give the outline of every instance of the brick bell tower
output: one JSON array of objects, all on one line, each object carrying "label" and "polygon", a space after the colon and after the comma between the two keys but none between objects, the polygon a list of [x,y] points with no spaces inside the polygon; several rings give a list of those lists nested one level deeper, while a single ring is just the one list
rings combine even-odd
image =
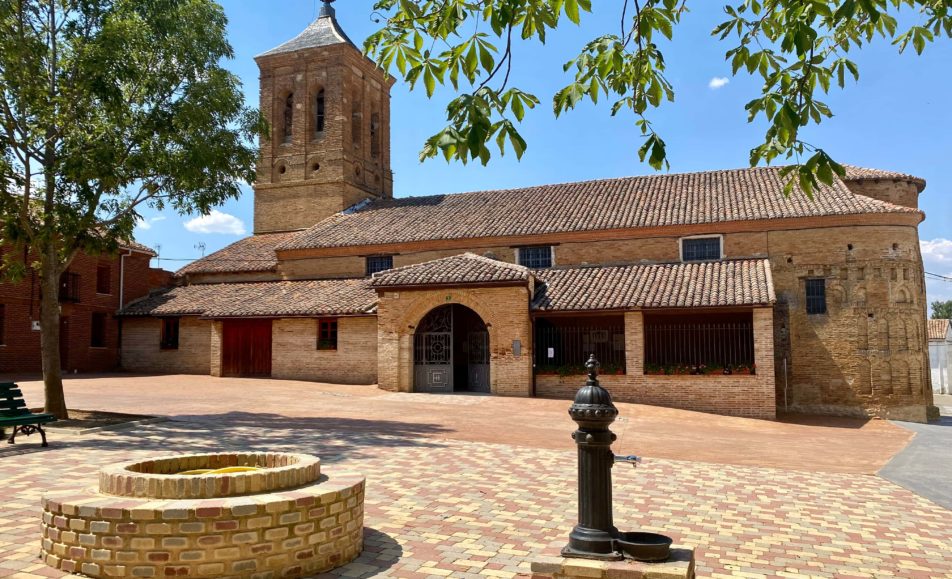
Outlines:
[{"label": "brick bell tower", "polygon": [[254,230],[255,234],[303,229],[366,199],[392,197],[392,174],[390,166],[390,88],[394,81],[365,56],[344,33],[336,20],[332,0],[325,0],[319,17],[297,37],[255,58],[260,70],[260,109],[269,121],[270,135],[262,136],[255,191]]}]

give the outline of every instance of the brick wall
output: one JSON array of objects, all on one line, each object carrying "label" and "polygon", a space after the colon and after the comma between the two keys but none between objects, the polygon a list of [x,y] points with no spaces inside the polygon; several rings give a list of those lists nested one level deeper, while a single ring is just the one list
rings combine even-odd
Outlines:
[{"label": "brick wall", "polygon": [[[149,256],[137,251],[124,258],[125,276],[124,284],[120,283],[120,258],[116,256],[77,254],[67,271],[79,276],[78,301],[62,301],[61,318],[61,342],[65,346],[61,351],[63,369],[68,372],[103,372],[115,369],[119,363],[119,322],[114,316],[120,305],[120,286],[123,292],[124,304],[145,295],[149,292]],[[0,346],[0,373],[32,373],[41,371],[40,332],[33,329],[33,322],[40,319],[40,279],[31,269],[24,279],[17,283],[0,282],[0,303],[5,306],[5,329],[4,344]],[[91,326],[94,313],[106,315],[105,346],[91,347]],[[98,293],[97,288],[97,270],[100,265],[110,267],[109,293]]]},{"label": "brick wall", "polygon": [[122,366],[126,371],[173,374],[210,374],[211,370],[213,332],[211,321],[190,317],[181,317],[179,331],[179,348],[174,350],[164,350],[160,348],[161,332],[161,320],[154,318],[127,318],[123,320]]},{"label": "brick wall", "polygon": [[[383,292],[378,307],[378,383],[382,389],[407,392],[413,391],[413,332],[415,327],[427,313],[438,306],[450,303],[461,304],[476,312],[486,325],[490,338],[490,386],[493,393],[500,395],[528,396],[530,392],[532,359],[531,326],[528,309],[530,290],[524,286],[511,287],[461,288],[433,290],[404,290]],[[512,348],[517,339],[522,346],[518,356]]]},{"label": "brick wall", "polygon": [[377,380],[377,322],[375,317],[338,317],[338,350],[320,350],[316,349],[318,320],[307,318],[279,319],[272,323],[272,378],[306,380],[344,384],[374,384]]},{"label": "brick wall", "polygon": [[[779,303],[787,313],[777,333],[788,334],[789,347],[777,351],[777,385],[788,384],[786,399],[790,411],[898,418],[923,421],[933,399],[929,384],[926,337],[926,296],[916,227],[880,226],[770,232],[771,266]],[[821,315],[806,314],[804,280],[810,278],[826,279],[828,313]],[[784,357],[787,363],[786,375],[783,368]]]},{"label": "brick wall", "polygon": [[[755,308],[753,314],[756,376],[657,376],[644,374],[644,328],[642,312],[628,312],[625,317],[626,353],[627,375],[600,375],[600,382],[611,394],[615,401],[657,405],[720,414],[769,419],[776,418],[775,386],[774,381],[773,308]],[[543,397],[572,398],[585,380],[584,376],[555,376],[541,375],[535,377],[536,394]]]},{"label": "brick wall", "polygon": [[895,204],[909,207],[918,208],[918,198],[919,192],[916,184],[903,181],[887,179],[867,179],[869,180],[851,181],[846,182],[847,187],[856,194],[862,195]]}]

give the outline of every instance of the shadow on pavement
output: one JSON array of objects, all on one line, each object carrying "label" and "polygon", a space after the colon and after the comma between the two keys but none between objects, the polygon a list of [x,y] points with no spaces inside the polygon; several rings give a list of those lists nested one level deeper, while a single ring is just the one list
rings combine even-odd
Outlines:
[{"label": "shadow on pavement", "polygon": [[438,436],[451,431],[441,425],[341,418],[293,418],[264,413],[229,412],[231,413],[173,417],[168,421],[142,425],[85,436],[49,437],[50,448],[40,448],[38,435],[35,444],[0,445],[0,459],[14,455],[67,448],[100,450],[120,453],[128,449],[155,451],[172,454],[180,453],[207,452],[222,449],[301,452],[317,455],[325,462],[334,462],[343,458],[358,460],[379,455],[382,449],[405,447],[439,446]]}]

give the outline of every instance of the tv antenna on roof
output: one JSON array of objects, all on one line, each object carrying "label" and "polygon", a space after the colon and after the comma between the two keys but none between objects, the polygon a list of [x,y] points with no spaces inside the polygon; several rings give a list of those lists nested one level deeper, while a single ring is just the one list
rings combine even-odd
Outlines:
[{"label": "tv antenna on roof", "polygon": [[202,241],[196,244],[195,244],[194,248],[200,251],[201,251],[202,257],[205,257],[206,243]]}]

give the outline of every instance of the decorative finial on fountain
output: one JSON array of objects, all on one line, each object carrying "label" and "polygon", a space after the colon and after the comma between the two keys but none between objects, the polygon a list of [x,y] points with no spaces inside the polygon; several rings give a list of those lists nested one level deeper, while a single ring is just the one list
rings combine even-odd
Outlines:
[{"label": "decorative finial on fountain", "polygon": [[594,354],[590,354],[590,356],[585,365],[588,371],[589,383],[597,383],[598,370],[601,364],[595,358]]},{"label": "decorative finial on fountain", "polygon": [[323,0],[323,5],[320,12],[320,17],[335,17],[335,10],[331,4],[336,0]]}]

